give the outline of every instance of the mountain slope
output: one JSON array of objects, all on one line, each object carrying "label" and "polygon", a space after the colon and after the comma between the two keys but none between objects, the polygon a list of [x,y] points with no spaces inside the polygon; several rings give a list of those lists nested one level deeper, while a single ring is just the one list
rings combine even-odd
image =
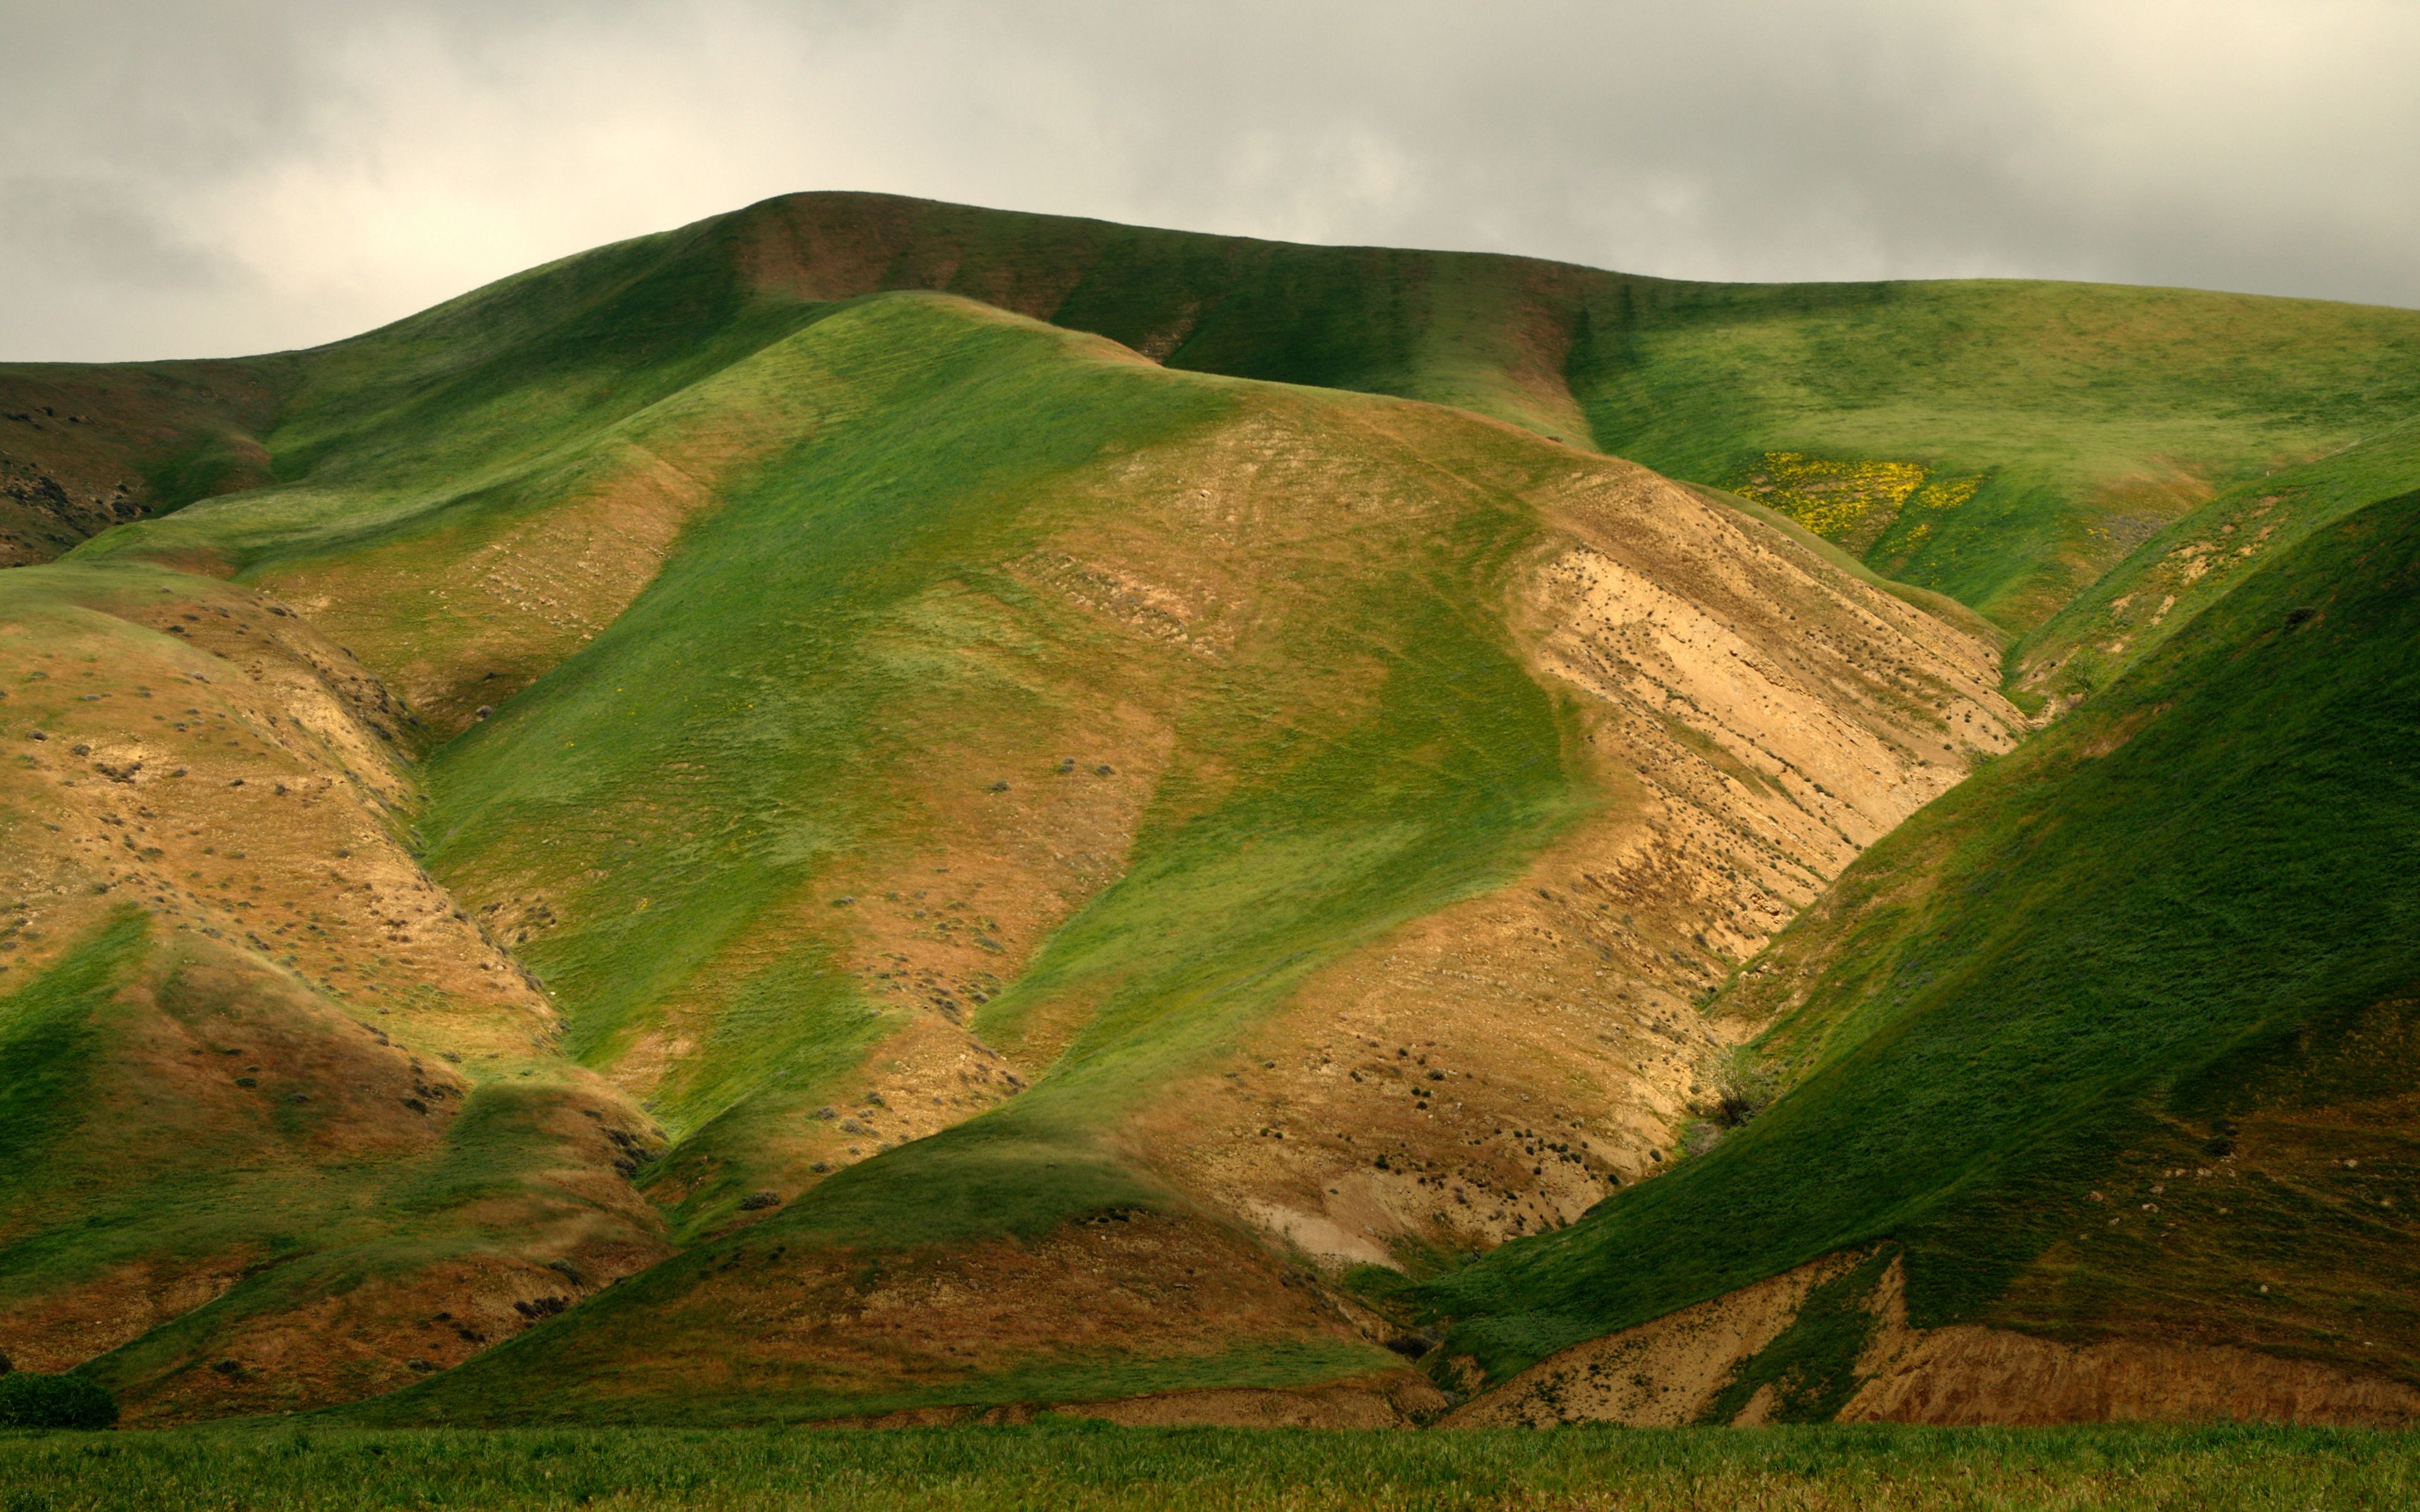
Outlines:
[{"label": "mountain slope", "polygon": [[[723,364],[633,410],[622,399],[511,432],[434,400],[368,426],[363,461],[333,442],[305,482],[222,498],[109,535],[56,568],[103,585],[198,582],[152,563],[235,567],[259,624],[290,604],[406,691],[378,716],[383,764],[467,725],[394,792],[381,828],[416,848],[435,911],[541,974],[536,1077],[605,1076],[671,1145],[642,1180],[689,1257],[644,1286],[616,1288],[530,1340],[655,1340],[620,1369],[712,1412],[812,1412],[922,1391],[959,1400],[1092,1383],[1404,1378],[1252,1237],[1303,1233],[1336,1258],[1474,1242],[1559,1221],[1652,1166],[1714,1043],[1686,1008],[1870,840],[2013,735],[1985,643],[1854,578],[1817,547],[1630,468],[1452,410],[1166,371],[1121,348],[951,299],[907,294],[818,308],[715,348]],[[1083,1241],[1106,1211],[1161,1226],[1113,1283],[1164,1288],[1175,1265],[1243,1279],[1102,1345],[1083,1330],[1106,1293],[1089,1285],[954,1335],[931,1366],[831,1367],[870,1342],[853,1322],[760,1393],[708,1392],[688,1372],[729,1350],[735,1298],[675,1289],[772,1244],[791,1257],[765,1285],[814,1294],[876,1251],[908,1268],[1008,1266],[1017,1296],[1038,1286],[1026,1247]],[[1330,997],[1349,979],[1455,1088],[1448,1100],[1392,1064],[1349,1079],[1394,1109],[1335,1108],[1336,1134],[1278,1153],[1266,1119],[1325,1087],[1338,1056],[1270,1056],[1285,1039],[1333,1041],[1368,1012]],[[97,1367],[144,1402],[209,1354],[262,1353],[240,1329],[157,1335]],[[1548,1179],[1520,1164],[1516,1118],[1545,1106],[1600,1131],[1590,1161]],[[1579,1025],[1512,974],[1543,972],[1590,994],[1588,1071],[1558,1062]],[[473,1096],[521,1071],[436,1037],[451,1019],[396,1024],[401,1043],[462,1054]],[[1152,1121],[1239,1087],[1252,1086],[1218,1134],[1168,1141]],[[1477,1143],[1497,1197],[1479,1212],[1439,1175]],[[302,955],[302,983],[358,1006],[354,960]],[[458,996],[447,959],[413,955],[380,971]],[[1342,1134],[1387,1127],[1383,1169]],[[507,342],[510,370],[568,381]],[[1465,905],[1491,911],[1485,929],[1436,917]],[[425,1319],[384,1342],[421,1348]]]},{"label": "mountain slope", "polygon": [[2178,291],[1997,281],[1817,285],[1721,285],[1648,279],[1504,256],[1299,247],[856,195],[799,195],[765,203],[721,223],[758,286],[831,298],[886,288],[939,288],[1119,340],[1174,367],[1398,394],[1474,409],[1687,479],[1751,492],[1840,542],[1891,577],[1952,594],[2017,631],[2031,627],[2165,522],[2220,488],[2420,412],[2420,318],[2410,312]]},{"label": "mountain slope", "polygon": [[1498,1379],[1580,1337],[1617,1330],[1844,1249],[1886,1241],[1904,1253],[1906,1314],[1916,1327],[2008,1327],[2071,1343],[2135,1339],[2236,1346],[2412,1382],[2409,1088],[2404,1048],[2420,967],[2410,944],[2420,874],[2410,738],[2420,723],[2420,663],[2413,656],[2420,496],[2407,492],[2346,510],[2266,562],[2059,724],[1927,810],[1866,856],[1729,991],[1716,1011],[1775,1025],[1757,1050],[1791,1091],[1701,1158],[1552,1236],[1510,1247],[1433,1288],[1432,1303],[1462,1317],[1456,1337]]},{"label": "mountain slope", "polygon": [[20,1365],[57,1369],[115,1349],[117,1375],[144,1381],[154,1412],[286,1409],[396,1386],[492,1338],[539,1296],[572,1297],[666,1254],[661,1224],[624,1179],[661,1137],[614,1088],[551,1055],[554,1010],[416,865],[403,831],[415,783],[393,748],[393,707],[375,679],[282,607],[214,581],[145,568],[50,565],[0,577],[0,640],[11,760],[0,780],[0,861],[10,912],[0,946],[0,1339]]},{"label": "mountain slope", "polygon": [[[979,445],[948,427],[991,422],[989,363],[939,321],[948,306],[878,301],[815,327],[814,343],[864,339],[905,323],[943,376],[929,402],[874,406],[742,498],[597,646],[447,757],[437,780],[524,810],[476,818],[482,850],[440,862],[475,894],[596,877],[537,959],[598,1009],[600,1064],[690,1067],[785,991],[801,1018],[850,986],[897,1004],[862,1072],[835,1081],[757,1058],[744,1103],[698,1106],[662,1180],[696,1221],[721,1224],[759,1182],[783,1211],[442,1383],[380,1407],[380,1414],[649,1412],[808,1416],[929,1401],[1012,1400],[1098,1368],[1090,1288],[1063,1302],[1029,1259],[1114,1213],[1177,1227],[1109,1268],[1114,1292],[1167,1299],[1119,1335],[1129,1388],[1197,1378],[1254,1326],[1171,1273],[1206,1270],[1204,1217],[1257,1218],[1360,1257],[1398,1239],[1468,1243],[1567,1211],[1649,1165],[1664,1125],[1641,1101],[1679,1104],[1693,1068],[1648,1029],[1708,967],[1669,949],[1676,924],[1730,922],[1706,880],[1782,861],[1772,885],[1805,891],[1854,846],[1834,828],[1727,835],[1772,816],[1725,795],[1795,779],[1827,823],[1876,832],[2007,730],[1978,646],[1954,669],[1913,640],[1923,617],[1706,504],[1670,548],[1721,557],[1724,528],[1742,533],[1742,575],[1773,596],[1715,597],[1663,562],[1670,587],[1617,616],[1637,635],[1656,616],[1741,614],[1737,656],[1769,637],[1803,662],[1888,644],[1935,669],[1898,688],[1873,667],[1865,707],[1844,700],[1845,657],[1811,687],[1776,665],[1765,674],[1870,743],[1785,733],[1794,763],[1714,724],[1690,750],[1663,720],[1568,685],[1561,714],[1488,623],[1538,565],[1622,567],[1550,530],[1635,475],[1445,411],[1183,379],[1016,332],[1018,384],[1057,394],[1071,381],[1226,411],[1207,436],[1027,484],[1003,471],[1059,433],[1047,423]],[[1321,990],[1328,973],[1383,969],[1417,918],[1477,894],[1505,898],[1524,934],[1566,932],[1527,959],[1591,981],[1597,1049],[1581,1081],[1567,1011],[1528,1020],[1490,931],[1423,943],[1426,1002],[1391,1002],[1392,1026],[1423,1047],[1412,1074],[1342,1041],[1367,1011]],[[702,930],[681,912],[733,907],[764,876],[741,944],[653,1002],[628,993]],[[1518,1166],[1521,1103],[1601,1127],[1580,1190]],[[766,571],[801,505],[861,517],[893,545]],[[664,656],[708,658],[738,689],[675,717],[592,695],[696,680],[657,671]],[[601,865],[564,820],[600,815],[608,843],[661,825],[715,843],[687,873],[645,851]],[[881,1319],[935,1290],[1018,1314],[1019,1348],[950,1309],[947,1345]],[[714,614],[732,641],[678,641],[654,621],[743,580],[766,604]],[[1368,1099],[1318,1130],[1302,1100],[1356,1060]],[[539,799],[527,750],[557,745],[602,751],[575,787],[558,761]],[[1064,457],[1088,462],[1111,400],[1044,406],[1076,422]],[[1474,1213],[1432,1168],[1488,1165],[1499,1206]],[[692,796],[631,791],[631,766],[707,773]],[[1765,887],[1733,905],[1751,942],[1788,910]],[[1033,1083],[1003,1106],[954,1123],[1001,1090],[995,1053]],[[878,1321],[898,1359],[872,1381],[857,1358]],[[716,751],[779,732],[790,754],[757,764]],[[1636,770],[1650,752],[1713,792],[1658,794],[1680,772]],[[594,733],[636,717],[674,750]],[[1150,795],[1122,814],[1098,790],[1122,777]],[[799,744],[840,718],[845,760]],[[1590,817],[1614,782],[1651,802]],[[1290,1035],[1326,1041],[1333,1053],[1271,1055]],[[1564,855],[1552,841],[1577,824],[1596,844]],[[939,576],[882,585],[863,563]],[[711,774],[778,785],[739,798]],[[534,1399],[537,1379],[598,1383]],[[1698,830],[1658,856],[1665,820]],[[569,854],[532,865],[537,834]],[[1709,699],[1700,721],[1754,708]],[[1817,621],[1789,632],[1777,603]]]},{"label": "mountain slope", "polygon": [[[2303,1123],[2192,1101],[2319,1074],[2223,1058],[2326,993],[2391,1003],[2404,899],[2405,529],[2415,318],[2400,312],[2048,285],[1724,289],[1485,257],[1280,246],[856,196],[799,196],[564,260],[334,347],[228,363],[0,372],[0,389],[142,398],[25,433],[82,468],[149,467],[137,519],[0,580],[12,772],[0,795],[16,927],[0,952],[0,1090],[18,1141],[0,1197],[0,1350],[106,1380],[140,1420],[352,1400],[379,1419],[835,1420],[1187,1394],[1147,1411],[1397,1423],[1445,1405],[1366,1298],[1451,1317],[1451,1350],[1499,1379],[1570,1344],[1753,1295],[1775,1332],[1706,1388],[1730,1412],[1839,1412],[1848,1364],[1811,1385],[1792,1363],[1884,1318],[1916,1403],[1952,1327],[2047,1348],[2228,1347],[2266,1370],[2299,1352],[2371,1392],[2412,1356],[2369,1282],[2316,1268],[2375,1241],[2313,1177],[2355,1093],[2300,1091]],[[2180,1127],[2204,1144],[2259,1127],[2294,1150],[2257,1187],[2273,1254],[2301,1312],[2227,1312],[2151,1252],[2092,1257],[2069,1185],[2107,1195]],[[2007,677],[2061,720],[2022,747]],[[1706,486],[1687,486],[1576,442],[1634,447]],[[1431,1277],[1341,1289],[1356,1264]],[[1999,617],[1878,576],[1900,567]],[[2391,1076],[2364,1119],[2401,1127]]]},{"label": "mountain slope", "polygon": [[53,560],[90,536],[131,519],[171,511],[195,499],[267,482],[267,457],[253,434],[271,425],[279,407],[278,387],[295,364],[280,359],[91,366],[76,364],[0,364],[0,566]]},{"label": "mountain slope", "polygon": [[[1470,409],[1774,504],[1893,578],[1951,594],[2016,632],[2031,629],[2161,527],[2223,489],[2344,445],[2420,411],[2420,316],[2410,312],[2183,291],[1999,281],[1807,285],[1690,285],[1497,255],[1296,246],[859,194],[800,194],[551,264],[361,338],[311,351],[229,364],[0,369],[0,410],[74,401],[58,384],[225,389],[237,376],[271,398],[211,421],[257,461],[209,486],[302,478],[327,457],[380,455],[373,432],[433,434],[424,423],[448,413],[462,429],[448,453],[520,442],[525,422],[626,416],[827,302],[886,290],[944,291],[1115,340],[1171,367],[1405,396]],[[140,433],[112,423],[115,455],[154,457],[163,420]],[[25,489],[35,489],[56,437],[23,433]],[[198,485],[134,494],[128,507],[174,507]]]}]

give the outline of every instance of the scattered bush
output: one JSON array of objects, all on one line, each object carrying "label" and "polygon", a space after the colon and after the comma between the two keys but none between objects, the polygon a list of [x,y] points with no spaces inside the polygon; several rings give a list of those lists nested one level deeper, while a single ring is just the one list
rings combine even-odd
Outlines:
[{"label": "scattered bush", "polygon": [[1778,1092],[1777,1078],[1771,1068],[1760,1066],[1746,1051],[1736,1052],[1720,1078],[1712,1117],[1724,1130],[1745,1125],[1770,1104]]},{"label": "scattered bush", "polygon": [[14,1372],[0,1376],[0,1428],[49,1429],[54,1428],[98,1429],[115,1427],[118,1417],[118,1406],[109,1392],[95,1382],[79,1376]]}]

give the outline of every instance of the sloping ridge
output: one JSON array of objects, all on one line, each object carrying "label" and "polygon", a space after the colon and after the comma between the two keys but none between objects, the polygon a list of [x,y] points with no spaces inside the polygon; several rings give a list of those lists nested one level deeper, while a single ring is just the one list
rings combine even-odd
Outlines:
[{"label": "sloping ridge", "polygon": [[[474,895],[543,892],[562,920],[532,956],[575,1002],[573,1039],[637,1088],[716,1088],[681,1115],[655,1188],[703,1243],[482,1363],[368,1409],[383,1420],[676,1413],[705,1421],[816,1417],[1209,1386],[1277,1389],[1343,1377],[1391,1401],[1402,1370],[1321,1287],[1247,1236],[1312,1224],[1353,1251],[1476,1242],[1565,1217],[1652,1161],[1711,1041],[1656,1030],[1869,837],[2011,736],[2015,716],[1990,694],[1991,652],[1772,533],[1639,472],[1445,409],[1175,375],[953,302],[914,296],[860,303],[798,338],[840,363],[879,348],[886,393],[741,492],[596,645],[443,757],[435,778],[458,823],[438,864]],[[690,1082],[735,1019],[830,999],[883,1006],[861,1060]],[[762,826],[692,869],[611,850],[619,836],[696,825],[694,799],[632,791],[622,773],[682,765]],[[581,689],[700,687],[667,656],[721,668],[754,699],[695,701],[636,727]],[[1593,1152],[1544,1179],[1514,1120],[1542,1111],[1595,1132]],[[728,948],[683,972],[634,967],[744,896]],[[748,561],[754,606],[724,598],[711,640],[664,634]],[[771,544],[799,532],[877,531],[861,549],[778,567]],[[1792,697],[1839,721],[1830,731],[1776,730],[1763,704]],[[1588,985],[1587,997],[1531,1008],[1532,971]],[[1581,1023],[1599,1046],[1586,1085],[1557,1061]],[[779,730],[792,755],[753,767],[737,753]],[[1489,1210],[1413,1167],[1487,1181]],[[597,826],[555,862],[531,842]],[[1468,905],[1508,916],[1481,930],[1438,914]],[[1385,1030],[1419,1044],[1415,1057],[1362,1042]],[[1564,663],[1523,635],[1553,627]],[[1363,1096],[1314,1113],[1336,1083]]]},{"label": "sloping ridge", "polygon": [[[1902,1245],[1909,1337],[1896,1364],[1874,1361],[1859,1411],[1925,1420],[2023,1422],[2076,1413],[2158,1416],[2304,1412],[2334,1420],[2408,1421],[2420,1342],[2409,1330],[2414,1119],[2407,1056],[2420,972],[2411,933],[2420,891],[2410,733],[2420,725],[2420,663],[2413,658],[2420,500],[2390,457],[2349,455],[2336,464],[2373,501],[2333,508],[2049,731],[1921,813],[1864,856],[1727,992],[1716,1011],[1772,1025],[1755,1048],[1790,1092],[1700,1159],[1549,1237],[1508,1247],[1428,1294],[1461,1319],[1451,1343],[1519,1401],[1609,1346],[1571,1345],[1864,1243]],[[2141,1387],[2152,1361],[2175,1377],[2163,1391]]]},{"label": "sloping ridge", "polygon": [[323,459],[377,450],[376,433],[465,418],[538,373],[558,392],[567,382],[597,422],[619,420],[790,327],[814,306],[884,291],[943,291],[1110,339],[1175,368],[1405,396],[1469,409],[1694,482],[1753,492],[1893,579],[1949,594],[2017,633],[2031,629],[2156,531],[2224,488],[2335,449],[2420,411],[2420,316],[2405,311],[2183,291],[2009,281],[1744,285],[1659,280],[1498,255],[1304,246],[854,193],[801,193],[558,261],[360,337],[306,352],[225,363],[0,368],[0,417],[1,495],[61,515],[20,543],[32,557],[112,520],[310,471]]}]

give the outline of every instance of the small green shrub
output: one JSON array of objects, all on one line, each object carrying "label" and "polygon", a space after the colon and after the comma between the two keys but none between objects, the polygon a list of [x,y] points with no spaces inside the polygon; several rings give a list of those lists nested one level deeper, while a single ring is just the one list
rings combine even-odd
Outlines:
[{"label": "small green shrub", "polygon": [[15,1372],[0,1376],[0,1428],[50,1428],[98,1429],[113,1427],[118,1419],[118,1407],[111,1393],[95,1382],[79,1376]]}]

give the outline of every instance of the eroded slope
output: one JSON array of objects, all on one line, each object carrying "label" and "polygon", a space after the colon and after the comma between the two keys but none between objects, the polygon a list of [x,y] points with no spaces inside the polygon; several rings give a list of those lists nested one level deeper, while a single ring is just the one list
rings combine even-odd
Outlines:
[{"label": "eroded slope", "polygon": [[[524,952],[567,1008],[572,1050],[650,1103],[679,1143],[650,1182],[697,1249],[392,1412],[628,1412],[679,1396],[706,1417],[865,1412],[870,1402],[1009,1400],[1115,1363],[1129,1383],[1272,1384],[1383,1370],[1350,1316],[1303,1288],[1284,1306],[1236,1308],[1186,1279],[1255,1225],[1301,1240],[1304,1186],[1384,1170],[1392,1203],[1317,1214],[1353,1245],[1472,1243],[1518,1230],[1512,1210],[1476,1216],[1422,1178],[1486,1142],[1526,1222],[1553,1223],[1657,1161],[1716,1046],[1687,1002],[1869,839],[2011,737],[1987,643],[1932,621],[1779,531],[1633,469],[1446,409],[1168,373],[1115,348],[955,301],[912,295],[854,304],[765,352],[823,404],[812,437],[747,475],[612,627],[440,758],[433,867],[472,899],[530,911]],[[879,1277],[902,1267],[959,1297],[957,1344],[884,1383],[847,1362],[886,1313]],[[1335,986],[1417,955],[1387,1026],[1431,1058],[1416,1082],[1313,1060],[1369,1011]],[[1169,1237],[1110,1252],[1084,1286],[1036,1288],[1020,1255],[1084,1233],[1107,1212]],[[1514,1112],[1597,1132],[1554,1180],[1512,1166]],[[1331,1132],[1268,1118],[1328,1081],[1368,1091]],[[1077,1316],[1132,1291],[1162,1300],[1110,1350]],[[538,1405],[521,1381],[613,1378]],[[1471,930],[1466,909],[1508,912],[1510,928]],[[1267,1257],[1260,1284],[1289,1294],[1284,1264]]]},{"label": "eroded slope", "polygon": [[[2419,876],[2410,735],[2420,724],[2420,665],[2412,656],[2420,513],[2408,491],[2349,509],[2258,563],[2233,588],[2050,731],[1915,818],[1860,859],[1728,993],[1720,1007],[1755,1024],[1779,1017],[1757,1050],[1791,1093],[1699,1160],[1560,1234],[1510,1248],[1435,1289],[1474,1360],[1500,1376],[1610,1327],[1627,1327],[1850,1245],[1888,1239],[1906,1246],[1906,1310],[1917,1330],[2010,1329],[2120,1362],[2162,1350],[2249,1351],[2383,1382],[2364,1400],[2403,1401],[2420,1350],[2409,1328],[2412,1124],[2408,1070]],[[1952,1412],[1938,1389],[1903,1381],[1907,1412]],[[2216,1385],[2170,1395],[2180,1410],[2226,1396]]]},{"label": "eroded slope", "polygon": [[59,1368],[94,1358],[138,1418],[314,1405],[391,1388],[528,1323],[537,1298],[557,1306],[664,1254],[659,1224],[626,1180],[659,1139],[640,1110],[552,1055],[557,1016],[511,959],[418,867],[408,842],[415,786],[396,748],[397,708],[377,680],[279,603],[209,580],[147,569],[47,566],[0,576],[0,646],[9,760],[0,775],[8,918],[0,1026],[8,1170],[0,1179],[0,1349],[27,1368]]},{"label": "eroded slope", "polygon": [[1674,1156],[1680,1128],[1716,1103],[1733,1039],[1697,1004],[1875,838],[1962,777],[1973,758],[2011,747],[2018,716],[1997,697],[1992,648],[1854,579],[1794,540],[1635,467],[1587,461],[1531,491],[1544,530],[1512,591],[1517,639],[1531,674],[1569,698],[1566,761],[1598,800],[1506,887],[1426,915],[1324,966],[1235,1052],[1186,1082],[1147,1116],[1135,1137],[1159,1166],[1327,1260],[1388,1262],[1403,1242],[1463,1252],[1570,1221],[1617,1185],[1647,1177]]}]

